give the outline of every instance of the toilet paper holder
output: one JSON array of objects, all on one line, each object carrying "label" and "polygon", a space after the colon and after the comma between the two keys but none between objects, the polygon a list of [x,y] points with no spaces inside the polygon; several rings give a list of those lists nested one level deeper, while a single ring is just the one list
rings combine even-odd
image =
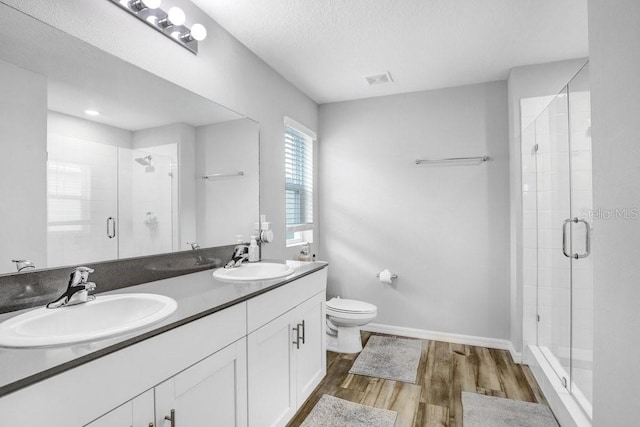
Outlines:
[{"label": "toilet paper holder", "polygon": [[[392,273],[390,278],[393,280],[397,279],[398,277],[398,275],[394,273]],[[377,273],[376,276],[378,278],[380,277],[380,273]]]}]

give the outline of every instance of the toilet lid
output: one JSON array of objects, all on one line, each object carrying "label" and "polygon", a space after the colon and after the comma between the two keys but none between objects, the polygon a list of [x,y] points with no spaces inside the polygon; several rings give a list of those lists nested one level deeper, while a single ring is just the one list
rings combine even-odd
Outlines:
[{"label": "toilet lid", "polygon": [[340,312],[351,313],[369,313],[374,312],[378,309],[375,305],[360,301],[347,299],[333,298],[327,302],[327,307],[334,311]]}]

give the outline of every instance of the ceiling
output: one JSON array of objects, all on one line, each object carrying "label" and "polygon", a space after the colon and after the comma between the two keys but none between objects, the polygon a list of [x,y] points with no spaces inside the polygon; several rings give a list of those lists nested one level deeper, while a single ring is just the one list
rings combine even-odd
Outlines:
[{"label": "ceiling", "polygon": [[[323,103],[478,83],[506,79],[512,67],[588,56],[587,23],[587,0],[268,0],[191,0],[229,32],[294,85],[318,103]],[[391,73],[394,83],[370,86],[364,76],[387,72]]]}]

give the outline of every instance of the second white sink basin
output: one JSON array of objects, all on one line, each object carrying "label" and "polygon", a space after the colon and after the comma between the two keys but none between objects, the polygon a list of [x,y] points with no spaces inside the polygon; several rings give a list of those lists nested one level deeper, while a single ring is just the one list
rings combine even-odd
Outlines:
[{"label": "second white sink basin", "polygon": [[102,296],[98,295],[95,300],[81,304],[53,309],[41,308],[16,316],[0,323],[0,345],[10,347],[37,347],[63,345],[105,338],[125,333],[157,322],[171,315],[177,308],[177,302],[169,297],[153,294],[120,294]]},{"label": "second white sink basin", "polygon": [[213,272],[213,277],[220,280],[230,282],[245,282],[269,280],[283,278],[289,276],[294,272],[294,268],[286,264],[262,262],[256,263],[245,263],[236,268],[219,268]]}]

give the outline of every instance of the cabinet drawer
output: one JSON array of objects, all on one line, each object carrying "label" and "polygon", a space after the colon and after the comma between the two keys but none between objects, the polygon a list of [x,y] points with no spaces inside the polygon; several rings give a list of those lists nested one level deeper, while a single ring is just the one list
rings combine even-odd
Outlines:
[{"label": "cabinet drawer", "polygon": [[247,303],[247,332],[250,333],[310,298],[321,292],[326,291],[327,269],[323,269],[298,279],[292,282],[251,299]]}]

